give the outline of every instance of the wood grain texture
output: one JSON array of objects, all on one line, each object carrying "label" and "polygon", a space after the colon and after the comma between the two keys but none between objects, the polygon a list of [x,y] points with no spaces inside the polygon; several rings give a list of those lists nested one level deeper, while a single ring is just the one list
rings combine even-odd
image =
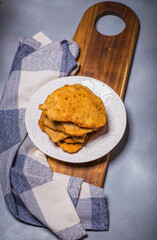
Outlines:
[{"label": "wood grain texture", "polygon": [[[92,77],[104,82],[117,92],[117,93],[123,100],[129,75],[139,30],[139,22],[135,13],[125,5],[114,2],[103,2],[94,5],[87,10],[83,16],[74,36],[73,40],[79,44],[80,50],[78,61],[81,67],[77,75]],[[97,186],[102,187],[107,169],[110,153],[105,156],[95,161],[79,164],[71,164],[59,161],[48,157],[48,161],[53,171],[83,178],[87,182]],[[125,23],[125,28],[119,35],[109,36],[103,35],[96,30],[95,25],[96,21],[101,17],[109,14],[119,16]]]}]

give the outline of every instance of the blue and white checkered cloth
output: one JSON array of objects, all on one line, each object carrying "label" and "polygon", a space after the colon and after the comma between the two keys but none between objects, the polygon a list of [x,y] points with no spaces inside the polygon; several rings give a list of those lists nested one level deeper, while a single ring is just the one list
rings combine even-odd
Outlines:
[{"label": "blue and white checkered cloth", "polygon": [[48,228],[61,239],[68,240],[80,239],[87,234],[85,229],[98,230],[108,230],[108,218],[105,195],[103,189],[83,182],[83,179],[52,172],[43,153],[37,149],[31,141],[27,133],[25,125],[25,111],[29,100],[32,95],[39,87],[53,79],[69,75],[74,75],[79,66],[75,59],[77,58],[79,50],[78,46],[75,42],[66,40],[57,42],[53,42],[41,32],[30,38],[19,39],[19,46],[13,62],[9,78],[4,90],[0,106],[0,161],[1,183],[5,201],[12,214],[22,221],[37,226],[44,226]]}]

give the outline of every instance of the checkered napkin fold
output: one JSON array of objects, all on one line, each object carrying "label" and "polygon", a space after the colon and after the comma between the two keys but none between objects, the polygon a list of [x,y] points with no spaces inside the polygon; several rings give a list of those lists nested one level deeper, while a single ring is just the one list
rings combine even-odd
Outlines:
[{"label": "checkered napkin fold", "polygon": [[37,226],[44,226],[48,228],[61,239],[68,240],[80,239],[87,234],[85,229],[96,230],[108,230],[108,217],[105,197],[103,189],[86,183],[82,179],[53,172],[47,163],[46,156],[33,145],[27,133],[25,125],[25,114],[27,103],[34,92],[42,85],[54,79],[65,76],[74,75],[79,66],[76,60],[79,50],[78,46],[74,41],[65,40],[53,42],[41,32],[30,38],[19,39],[19,46],[14,59],[10,73],[9,79],[5,87],[0,106],[0,161],[1,183],[5,201],[12,214],[24,222]]}]

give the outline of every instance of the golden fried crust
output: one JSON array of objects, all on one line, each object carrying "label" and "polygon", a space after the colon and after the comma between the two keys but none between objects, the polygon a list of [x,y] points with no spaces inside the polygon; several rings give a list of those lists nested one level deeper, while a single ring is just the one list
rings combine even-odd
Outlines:
[{"label": "golden fried crust", "polygon": [[50,121],[47,117],[44,111],[43,113],[42,111],[41,115],[40,120],[44,126],[45,126],[51,129],[58,131],[65,132],[64,129],[64,128],[61,124],[60,122],[54,121]]},{"label": "golden fried crust", "polygon": [[69,122],[60,122],[61,124],[64,128],[65,133],[69,134],[70,135],[81,136],[86,134],[95,130],[94,128],[88,129],[90,128],[84,128],[80,127],[73,123]]},{"label": "golden fried crust", "polygon": [[40,120],[39,119],[38,124],[42,131],[44,131],[49,137],[51,141],[55,143],[60,141],[70,136],[62,132],[56,131],[53,130],[49,128],[44,126]]},{"label": "golden fried crust", "polygon": [[64,138],[64,142],[69,143],[81,143],[85,142],[86,136],[87,135],[82,135],[84,136],[72,136],[65,139]]},{"label": "golden fried crust", "polygon": [[72,136],[72,137],[76,142],[80,143],[84,143],[86,138],[87,134],[80,136]]},{"label": "golden fried crust", "polygon": [[42,131],[44,131],[49,137],[51,141],[56,143],[57,142],[63,140],[68,143],[83,143],[85,141],[86,135],[80,136],[71,136],[65,133],[51,129],[45,126],[41,120],[43,119],[41,118],[39,119],[42,119],[38,121],[38,124]]},{"label": "golden fried crust", "polygon": [[66,138],[62,141],[68,143],[73,143],[73,144],[78,142],[76,141],[71,137],[67,137],[69,138]]},{"label": "golden fried crust", "polygon": [[73,143],[59,142],[57,143],[62,149],[63,150],[66,152],[70,153],[74,153],[80,150],[83,146],[83,144],[79,143],[73,144]]},{"label": "golden fried crust", "polygon": [[43,124],[45,126],[51,129],[63,132],[70,135],[78,136],[82,136],[86,134],[87,133],[94,131],[95,129],[82,128],[77,126],[76,124],[68,122],[62,122],[54,121],[50,121],[46,115],[45,112],[42,112],[41,115],[40,120]]},{"label": "golden fried crust", "polygon": [[73,85],[66,85],[56,90],[51,94],[48,96],[44,104],[40,104],[39,109],[40,109],[46,112],[46,114],[50,120],[55,121],[71,122],[74,123],[80,127],[89,128],[98,128],[105,125],[106,121],[106,114],[104,105],[101,99],[97,96],[89,89],[86,87],[79,84],[75,84]]},{"label": "golden fried crust", "polygon": [[69,138],[64,139],[64,140],[57,143],[62,149],[63,150],[66,152],[70,153],[74,153],[80,150],[85,144],[89,139],[91,137],[95,134],[94,133],[98,132],[100,129],[97,130],[97,131],[90,133],[87,134],[84,139],[84,142],[80,143],[70,143],[69,141],[69,143],[65,141]]}]

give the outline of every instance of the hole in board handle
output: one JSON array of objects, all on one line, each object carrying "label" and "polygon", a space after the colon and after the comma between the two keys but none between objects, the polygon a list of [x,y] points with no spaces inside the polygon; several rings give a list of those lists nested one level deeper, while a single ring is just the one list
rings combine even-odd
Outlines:
[{"label": "hole in board handle", "polygon": [[98,15],[95,21],[95,27],[97,31],[103,35],[108,36],[114,36],[120,34],[125,29],[126,25],[124,21],[121,17],[114,13],[110,12],[105,12],[102,14]]}]

